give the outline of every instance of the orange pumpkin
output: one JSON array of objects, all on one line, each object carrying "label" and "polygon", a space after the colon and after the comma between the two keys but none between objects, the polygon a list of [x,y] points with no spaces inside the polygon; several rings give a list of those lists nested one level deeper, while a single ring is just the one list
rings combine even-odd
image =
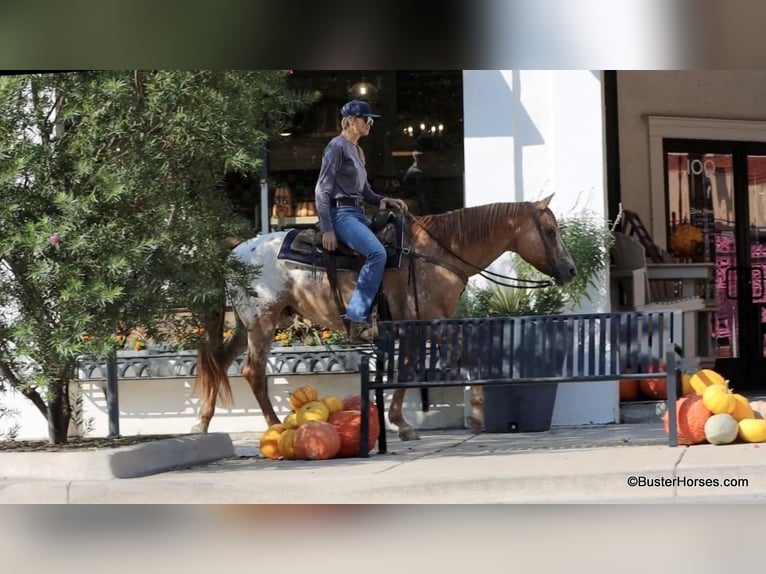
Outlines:
[{"label": "orange pumpkin", "polygon": [[[701,396],[694,394],[684,396],[678,399],[676,403],[677,425],[677,443],[683,445],[690,445],[703,443],[706,439],[704,428],[707,421],[713,414],[705,407]],[[666,411],[662,418],[665,432],[669,435],[669,413]]]},{"label": "orange pumpkin", "polygon": [[295,452],[298,458],[309,460],[323,460],[330,459],[336,456],[340,450],[341,444],[340,436],[336,427],[328,422],[322,421],[309,421],[300,426],[295,432]]},{"label": "orange pumpkin", "polygon": [[[635,400],[638,398],[639,390],[638,380],[624,379],[619,380],[619,400],[622,402]],[[632,372],[630,368],[626,368],[626,373]]]},{"label": "orange pumpkin", "polygon": [[[329,419],[328,422],[337,428],[340,437],[341,445],[337,457],[352,457],[359,456],[360,448],[361,412],[358,410],[347,410],[332,414]],[[369,436],[367,453],[373,448],[378,438],[380,430],[377,415],[377,409],[370,408]]]},{"label": "orange pumpkin", "polygon": [[276,188],[274,197],[273,214],[277,217],[288,217],[294,215],[293,207],[292,190],[286,186],[281,186]]},{"label": "orange pumpkin", "polygon": [[283,424],[276,424],[269,427],[262,435],[259,441],[259,446],[262,456],[269,459],[278,459],[280,456],[279,446],[278,445],[281,434],[286,430]]},{"label": "orange pumpkin", "polygon": [[[663,378],[654,378],[652,379],[644,379],[639,381],[639,389],[644,396],[653,400],[667,400],[667,380]],[[654,372],[653,364],[649,364],[647,370],[650,373]],[[664,366],[661,362],[659,365],[660,370],[664,370]]]},{"label": "orange pumpkin", "polygon": [[[346,396],[343,400],[343,410],[361,410],[361,395],[356,394]],[[371,400],[370,404],[373,405],[374,404]]]}]

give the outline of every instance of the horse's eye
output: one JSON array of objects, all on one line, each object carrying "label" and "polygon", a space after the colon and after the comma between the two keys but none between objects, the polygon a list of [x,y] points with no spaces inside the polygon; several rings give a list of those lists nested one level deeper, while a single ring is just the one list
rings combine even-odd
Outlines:
[{"label": "horse's eye", "polygon": [[553,239],[556,237],[556,230],[553,228],[548,228],[547,232],[546,233],[548,237],[548,238]]}]

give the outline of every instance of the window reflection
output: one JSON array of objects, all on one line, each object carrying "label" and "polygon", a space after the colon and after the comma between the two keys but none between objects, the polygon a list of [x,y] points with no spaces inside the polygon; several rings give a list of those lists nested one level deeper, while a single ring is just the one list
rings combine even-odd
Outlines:
[{"label": "window reflection", "polygon": [[365,154],[370,182],[375,192],[404,199],[415,214],[438,213],[464,207],[463,164],[462,71],[299,71],[295,70],[290,80],[295,89],[316,91],[321,96],[312,107],[296,115],[290,129],[269,147],[270,202],[274,201],[276,187],[290,187],[294,202],[311,202],[324,148],[329,140],[340,132],[340,107],[350,99],[365,99],[381,117],[376,120],[369,136],[359,142]]}]

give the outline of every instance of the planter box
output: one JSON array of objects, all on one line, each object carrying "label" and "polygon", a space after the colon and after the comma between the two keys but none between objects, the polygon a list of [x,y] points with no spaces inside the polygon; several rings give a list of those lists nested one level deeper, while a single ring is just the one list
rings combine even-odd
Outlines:
[{"label": "planter box", "polygon": [[[559,383],[537,383],[496,386],[488,386],[484,388],[484,431],[490,433],[536,432],[548,431],[551,427]],[[526,357],[515,376],[557,377],[562,375],[567,356],[556,350],[571,348],[574,332],[570,326],[568,330],[560,329],[555,333],[541,333],[534,320],[530,320],[511,336],[509,333],[497,333],[494,338],[504,337],[508,345],[513,346],[514,352]],[[508,365],[502,365],[503,372],[508,372]],[[544,339],[549,341],[548,349],[544,347]]]},{"label": "planter box", "polygon": [[[362,354],[357,350],[339,346],[302,346],[298,347],[273,347],[267,362],[266,375],[291,374],[350,373],[359,372],[359,364]],[[124,350],[117,353],[118,371],[118,379],[153,379],[173,377],[196,377],[197,356],[195,351]],[[106,378],[106,363],[82,357],[78,363],[78,380],[97,380]],[[228,371],[229,376],[240,376],[245,363],[245,355],[241,355],[233,362]]]}]

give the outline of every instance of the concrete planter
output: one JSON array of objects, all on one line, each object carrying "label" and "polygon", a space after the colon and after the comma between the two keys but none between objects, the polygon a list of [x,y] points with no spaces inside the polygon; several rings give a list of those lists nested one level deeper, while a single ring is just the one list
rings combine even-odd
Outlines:
[{"label": "concrete planter", "polygon": [[[484,389],[484,431],[491,433],[538,432],[547,431],[551,429],[559,383],[548,383],[489,386]],[[530,321],[509,343],[514,346],[514,352],[529,358],[517,376],[552,377],[562,376],[566,359],[563,354],[553,352],[552,348],[545,348],[543,342],[545,338],[535,327],[534,321]],[[569,349],[575,336],[572,328],[559,330],[553,339],[553,347],[557,349]],[[557,356],[561,362],[552,360],[552,356]]]}]

